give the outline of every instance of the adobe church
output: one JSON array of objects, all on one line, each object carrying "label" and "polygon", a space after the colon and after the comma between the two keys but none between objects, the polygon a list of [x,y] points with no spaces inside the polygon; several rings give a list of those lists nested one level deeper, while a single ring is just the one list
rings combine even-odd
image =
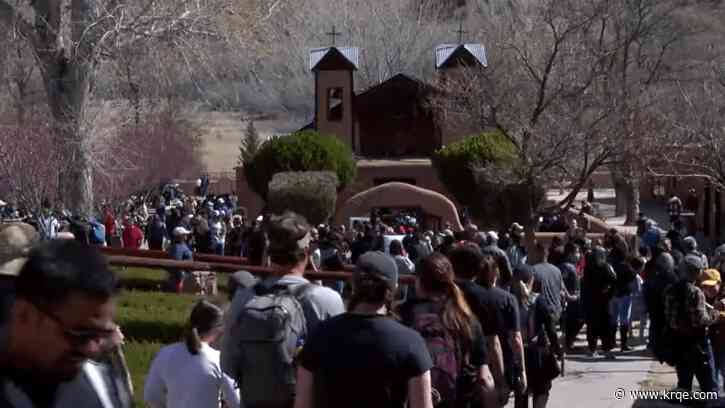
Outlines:
[{"label": "adobe church", "polygon": [[[441,91],[434,86],[401,73],[377,85],[358,93],[354,92],[354,72],[358,69],[360,52],[356,47],[331,47],[312,49],[309,56],[309,68],[314,73],[315,89],[315,105],[313,121],[302,129],[314,129],[322,134],[335,135],[350,147],[357,159],[357,178],[338,196],[336,222],[345,224],[350,216],[368,216],[371,205],[382,207],[420,207],[424,212],[437,214],[439,220],[456,225],[458,221],[453,203],[443,204],[441,200],[451,196],[440,182],[432,165],[430,158],[434,151],[445,145],[481,130],[479,129],[448,129],[440,123],[429,104],[430,97]],[[445,44],[435,48],[435,63],[438,79],[443,79],[447,75],[464,66],[485,68],[487,64],[485,48],[480,44]],[[242,168],[237,168],[237,193],[240,205],[246,207],[249,215],[254,216],[261,211],[263,204],[261,198],[251,191],[246,183]]]}]

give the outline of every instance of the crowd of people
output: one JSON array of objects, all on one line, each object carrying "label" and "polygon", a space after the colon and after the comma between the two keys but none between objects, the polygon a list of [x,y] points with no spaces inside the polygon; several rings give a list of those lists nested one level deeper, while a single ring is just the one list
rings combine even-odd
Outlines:
[{"label": "crowd of people", "polygon": [[[561,375],[566,353],[585,352],[592,362],[632,351],[635,329],[657,360],[676,367],[679,391],[691,392],[695,377],[702,391],[717,392],[725,375],[725,298],[721,293],[720,271],[725,263],[725,245],[708,258],[675,216],[668,232],[641,214],[636,241],[613,229],[594,242],[574,220],[567,220],[564,234],[546,242],[525,239],[524,227],[516,222],[504,231],[481,231],[468,221],[460,232],[447,225],[426,231],[408,214],[383,220],[374,212],[368,220],[347,226],[311,226],[298,214],[265,215],[249,223],[228,197],[170,197],[162,198],[143,226],[136,222],[143,206],[127,206],[119,226],[110,210],[102,217],[103,242],[92,241],[92,221],[72,218],[62,223],[47,209],[34,229],[26,224],[11,224],[0,229],[0,269],[3,310],[0,332],[4,387],[0,387],[1,406],[130,406],[130,392],[119,357],[122,332],[113,322],[113,302],[119,282],[93,244],[165,250],[175,259],[193,259],[195,252],[246,257],[249,264],[268,266],[274,273],[259,278],[241,270],[231,277],[231,303],[227,309],[203,300],[194,305],[183,340],[162,349],[154,358],[145,383],[143,398],[151,408],[216,406],[257,408],[358,407],[504,407],[546,407],[555,378]],[[349,263],[355,266],[349,286],[340,281],[311,281],[303,277],[308,270],[343,270]],[[180,290],[184,272],[170,273],[170,291]],[[581,350],[576,338],[585,326],[586,345]],[[96,398],[79,396],[78,389]]]}]

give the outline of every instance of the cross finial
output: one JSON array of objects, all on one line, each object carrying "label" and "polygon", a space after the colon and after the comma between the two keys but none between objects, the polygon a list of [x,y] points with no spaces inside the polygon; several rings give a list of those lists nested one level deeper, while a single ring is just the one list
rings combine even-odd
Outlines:
[{"label": "cross finial", "polygon": [[335,25],[332,26],[332,31],[325,34],[331,37],[332,41],[332,46],[334,47],[336,44],[336,37],[341,36],[341,34],[340,32],[336,32],[335,27]]},{"label": "cross finial", "polygon": [[458,44],[462,44],[463,42],[463,34],[465,34],[467,32],[463,30],[463,23],[461,19],[459,22],[459,27],[457,31],[456,31],[458,34]]}]

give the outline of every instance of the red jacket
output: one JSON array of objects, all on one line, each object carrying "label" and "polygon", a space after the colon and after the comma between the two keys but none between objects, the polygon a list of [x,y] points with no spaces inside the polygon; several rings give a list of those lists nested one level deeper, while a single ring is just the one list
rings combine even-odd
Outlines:
[{"label": "red jacket", "polygon": [[142,231],[135,223],[130,225],[126,225],[123,231],[122,235],[123,247],[127,248],[140,249],[144,236]]},{"label": "red jacket", "polygon": [[114,217],[109,213],[107,213],[103,220],[105,228],[106,233],[108,236],[112,236],[116,235],[116,226]]}]

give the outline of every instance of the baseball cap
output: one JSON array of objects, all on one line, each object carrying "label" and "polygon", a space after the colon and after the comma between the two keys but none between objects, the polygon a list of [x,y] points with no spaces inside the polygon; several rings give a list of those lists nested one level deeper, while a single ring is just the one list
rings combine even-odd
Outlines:
[{"label": "baseball cap", "polygon": [[704,268],[704,264],[701,258],[693,255],[686,255],[679,265],[679,271],[681,276],[685,278],[694,280],[702,272]]},{"label": "baseball cap", "polygon": [[719,272],[715,269],[706,269],[703,273],[700,278],[700,284],[704,286],[714,286],[721,283],[721,277]]},{"label": "baseball cap", "polygon": [[498,241],[499,239],[499,238],[498,234],[494,231],[489,231],[485,233],[486,237],[487,238],[494,241]]},{"label": "baseball cap", "polygon": [[71,232],[67,231],[62,231],[57,233],[55,239],[62,239],[71,240],[75,239],[75,235]]},{"label": "baseball cap", "polygon": [[228,288],[230,296],[232,299],[237,289],[241,288],[246,289],[254,287],[258,282],[259,284],[259,279],[247,271],[241,270],[236,272],[229,277],[228,284]]},{"label": "baseball cap", "polygon": [[398,270],[397,265],[393,259],[380,251],[371,251],[364,254],[359,257],[354,271],[354,276],[358,276],[363,273],[371,274],[381,278],[394,286],[398,284]]},{"label": "baseball cap", "polygon": [[30,225],[25,223],[14,223],[6,226],[0,229],[0,275],[11,276],[17,276],[27,260],[26,256],[31,247],[39,241],[39,235],[35,229]]},{"label": "baseball cap", "polygon": [[175,227],[172,232],[173,236],[180,236],[187,235],[191,234],[191,231],[190,231],[185,228],[181,226],[177,226],[179,227]]},{"label": "baseball cap", "polygon": [[275,252],[280,251],[285,252],[308,248],[312,240],[311,227],[305,218],[298,214],[288,211],[281,215],[276,215],[271,217],[268,231],[270,243],[270,251]]}]

